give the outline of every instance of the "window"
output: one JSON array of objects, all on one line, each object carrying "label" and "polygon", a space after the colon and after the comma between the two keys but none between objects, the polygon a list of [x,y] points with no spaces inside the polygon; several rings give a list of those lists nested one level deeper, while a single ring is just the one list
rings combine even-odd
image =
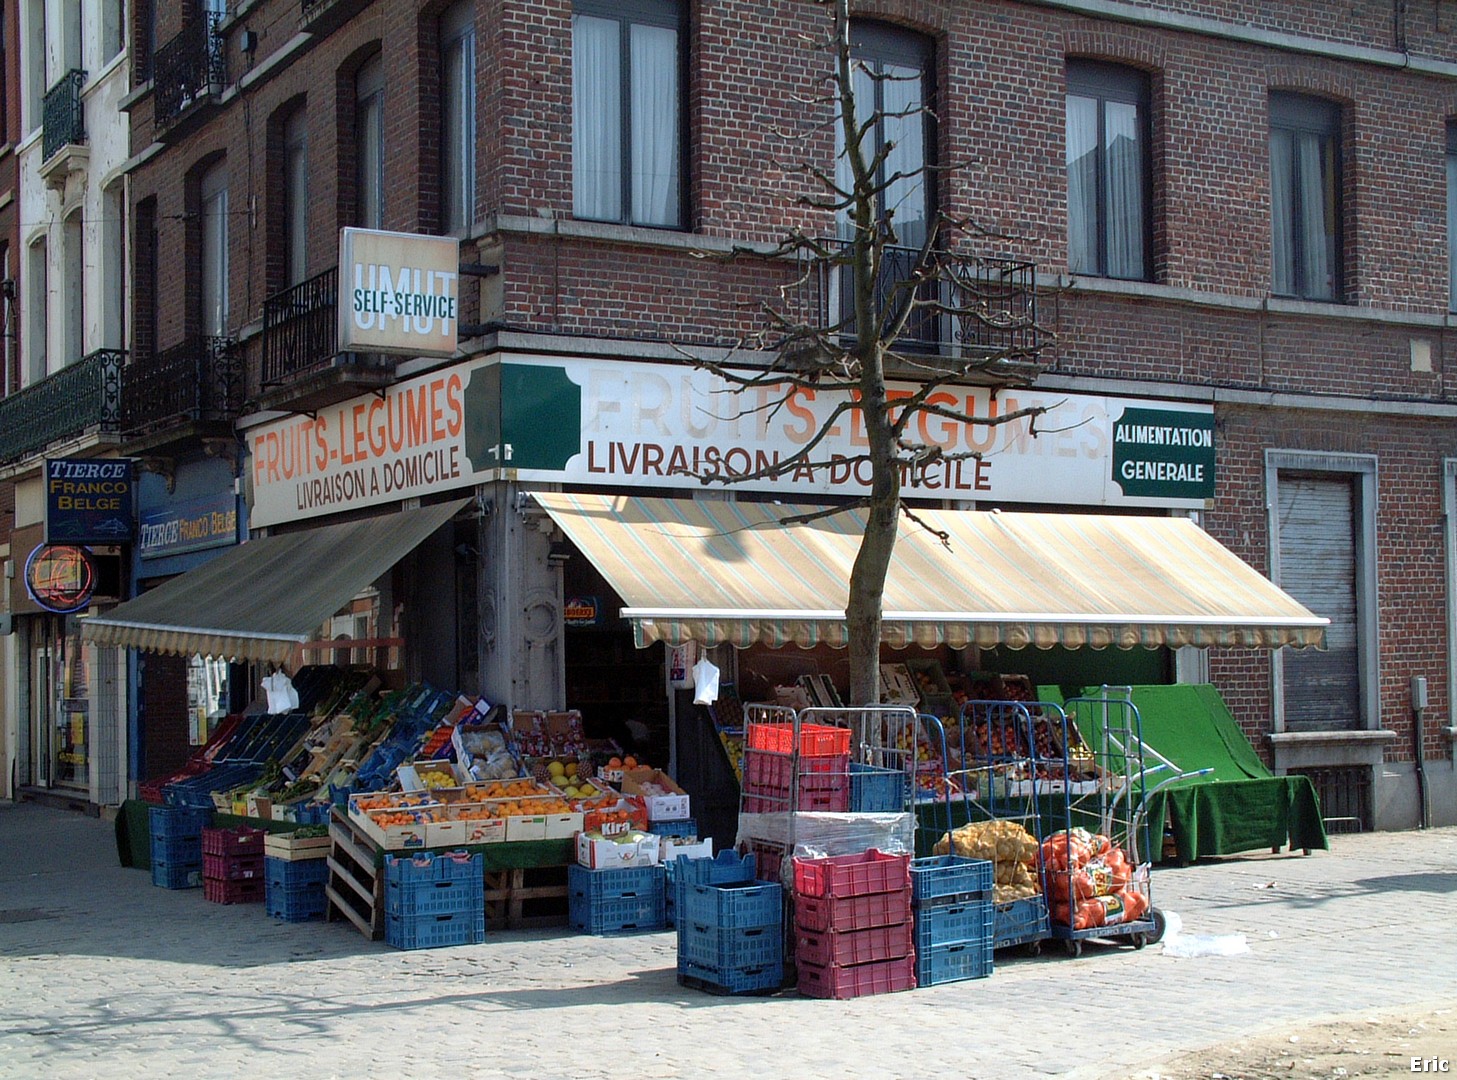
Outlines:
[{"label": "window", "polygon": [[103,262],[103,311],[101,348],[122,349],[125,342],[124,319],[126,289],[125,274],[125,256],[126,214],[123,182],[118,180],[103,190],[103,206],[101,255]]},{"label": "window", "polygon": [[108,62],[123,50],[124,37],[125,0],[101,0],[101,45],[103,62]]},{"label": "window", "polygon": [[61,64],[61,71],[54,73],[48,84],[53,86],[66,71],[84,69],[81,4],[77,2],[63,5],[63,34]]},{"label": "window", "polygon": [[38,128],[42,122],[42,107],[44,96],[48,87],[46,65],[46,0],[29,0],[24,12],[26,16],[24,61],[25,65],[25,91],[22,97],[24,112],[24,129],[28,132]]},{"label": "window", "polygon": [[157,335],[160,324],[160,298],[158,294],[159,263],[156,200],[154,196],[139,201],[134,208],[133,277],[132,301],[133,305],[132,347],[134,359],[155,356],[157,349]]},{"label": "window", "polygon": [[663,227],[683,227],[683,112],[682,108],[684,16],[679,4],[662,0],[578,0],[573,18],[573,146],[574,214],[579,218]]},{"label": "window", "polygon": [[286,285],[293,286],[303,281],[307,275],[308,182],[306,110],[301,106],[292,111],[283,125],[283,224]]},{"label": "window", "polygon": [[1332,103],[1292,94],[1278,93],[1270,96],[1270,128],[1272,227],[1272,292],[1276,295],[1311,300],[1336,300],[1340,291],[1341,212],[1340,107]]},{"label": "window", "polygon": [[476,100],[474,4],[458,3],[440,18],[441,66],[441,122],[442,232],[462,236],[473,223],[475,212],[475,188]]},{"label": "window", "polygon": [[1448,121],[1446,139],[1447,220],[1447,232],[1449,267],[1449,310],[1457,312],[1457,121]]},{"label": "window", "polygon": [[208,170],[202,177],[200,195],[201,221],[201,279],[200,283],[201,305],[201,334],[211,337],[227,336],[229,313],[228,284],[228,192],[226,166],[219,164]]},{"label": "window", "polygon": [[1091,61],[1070,61],[1067,70],[1066,139],[1068,190],[1068,267],[1071,272],[1130,280],[1147,280],[1151,264],[1149,198],[1149,84],[1142,72]]},{"label": "window", "polygon": [[47,245],[43,237],[30,244],[27,253],[27,273],[23,288],[30,298],[21,305],[27,313],[24,344],[27,361],[26,384],[33,384],[45,378],[48,373],[47,339],[49,298]]},{"label": "window", "polygon": [[82,214],[78,208],[65,218],[62,229],[62,261],[63,283],[62,291],[63,319],[62,364],[72,364],[84,355],[84,297],[86,284],[84,271]]},{"label": "window", "polygon": [[383,151],[383,121],[384,76],[380,56],[376,53],[358,70],[355,81],[356,226],[377,229],[382,228],[384,216]]}]

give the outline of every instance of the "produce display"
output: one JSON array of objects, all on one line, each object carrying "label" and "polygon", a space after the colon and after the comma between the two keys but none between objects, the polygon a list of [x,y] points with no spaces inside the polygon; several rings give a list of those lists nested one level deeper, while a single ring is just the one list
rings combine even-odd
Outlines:
[{"label": "produce display", "polygon": [[1052,834],[1042,844],[1041,853],[1046,873],[1049,908],[1053,921],[1077,931],[1139,920],[1149,909],[1149,900],[1144,891],[1133,883],[1133,869],[1125,852],[1102,834],[1093,834],[1083,829],[1071,829]]},{"label": "produce display", "polygon": [[1002,904],[1040,894],[1038,870],[1039,845],[1034,837],[1019,823],[1004,820],[967,823],[944,835],[934,846],[933,853],[939,855],[952,854],[964,857],[991,861],[994,865],[994,902]]}]

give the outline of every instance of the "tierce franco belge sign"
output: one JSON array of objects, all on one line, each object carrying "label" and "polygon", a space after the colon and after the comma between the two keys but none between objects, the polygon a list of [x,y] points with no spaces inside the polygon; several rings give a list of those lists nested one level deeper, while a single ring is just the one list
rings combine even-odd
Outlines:
[{"label": "tierce franco belge sign", "polygon": [[117,544],[130,542],[135,530],[135,499],[134,462],[129,459],[47,459],[45,463],[45,491],[44,536],[48,544]]}]

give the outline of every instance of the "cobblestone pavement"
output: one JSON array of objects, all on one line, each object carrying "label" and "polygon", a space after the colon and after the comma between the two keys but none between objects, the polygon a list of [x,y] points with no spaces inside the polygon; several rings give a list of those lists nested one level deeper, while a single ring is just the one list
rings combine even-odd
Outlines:
[{"label": "cobblestone pavement", "polygon": [[992,978],[846,1002],[709,996],[677,986],[672,933],[596,939],[557,931],[495,933],[481,946],[404,953],[364,939],[346,923],[287,924],[268,919],[259,905],[223,906],[203,902],[200,892],[154,889],[146,872],[118,867],[110,823],[37,806],[0,806],[0,1077],[164,1080],[171,1077],[346,1078],[452,1076],[475,1078],[834,1077],[1099,1077],[1119,1074],[1167,1054],[1238,1039],[1276,1025],[1397,1006],[1452,1002],[1457,985],[1457,829],[1334,838],[1332,851],[1306,856],[1264,853],[1154,872],[1155,903],[1180,915],[1187,932],[1247,935],[1248,955],[1193,960],[1094,944],[1077,960],[1050,946],[1040,958],[1000,955]]}]

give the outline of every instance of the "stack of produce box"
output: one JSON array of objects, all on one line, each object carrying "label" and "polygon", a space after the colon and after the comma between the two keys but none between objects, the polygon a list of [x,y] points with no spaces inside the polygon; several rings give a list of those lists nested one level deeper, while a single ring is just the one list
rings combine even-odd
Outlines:
[{"label": "stack of produce box", "polygon": [[735,994],[778,989],[783,981],[783,892],[780,884],[753,880],[753,858],[726,851],[714,859],[679,859],[674,873],[678,916],[678,979],[681,984],[715,994]]},{"label": "stack of produce box", "polygon": [[947,855],[914,860],[911,865],[912,901],[914,911],[917,985],[921,986],[990,976],[993,964],[994,910],[991,897],[994,875],[992,862]]},{"label": "stack of produce box", "polygon": [[263,831],[249,828],[225,829],[209,829],[202,831],[204,899],[223,904],[263,902],[265,893]]},{"label": "stack of produce box", "polygon": [[485,935],[484,869],[482,856],[461,851],[439,853],[423,852],[407,856],[385,855],[385,942],[401,950],[484,943]]},{"label": "stack of produce box", "polygon": [[569,925],[580,932],[601,935],[663,929],[665,919],[665,886],[663,868],[656,862],[654,845],[654,857],[640,864],[597,869],[575,864],[568,868]]},{"label": "stack of produce box", "polygon": [[212,817],[212,809],[175,806],[154,806],[149,808],[152,883],[156,886],[171,889],[193,888],[202,885],[203,858],[202,853],[202,832]]},{"label": "stack of produce box", "polygon": [[796,935],[795,955],[800,993],[813,997],[842,999],[914,988],[917,984],[913,936],[909,857],[872,850],[859,854],[810,859],[794,858]]},{"label": "stack of produce box", "polygon": [[775,813],[789,811],[847,812],[850,808],[849,756],[850,729],[809,723],[800,725],[800,742],[796,777],[793,747],[793,725],[788,723],[755,723],[748,726],[744,758],[743,811],[747,813]]},{"label": "stack of produce box", "polygon": [[265,902],[268,915],[290,922],[299,922],[323,918],[327,908],[325,889],[328,878],[327,858],[331,842],[327,835],[310,835],[310,830],[320,827],[306,827],[296,833],[265,837]]}]

